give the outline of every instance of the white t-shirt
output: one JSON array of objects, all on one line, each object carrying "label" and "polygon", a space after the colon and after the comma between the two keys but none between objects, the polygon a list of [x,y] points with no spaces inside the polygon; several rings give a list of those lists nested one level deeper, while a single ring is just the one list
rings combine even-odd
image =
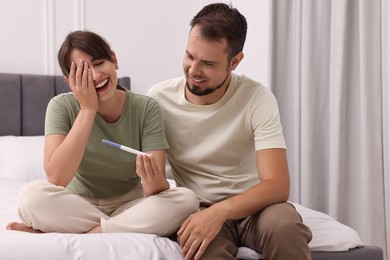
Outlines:
[{"label": "white t-shirt", "polygon": [[190,188],[198,195],[200,202],[211,204],[241,193],[258,183],[259,179],[256,164],[256,150],[271,148],[286,148],[281,126],[276,99],[270,90],[260,84],[246,77],[232,74],[232,80],[225,94],[217,103],[209,105],[195,105],[188,102],[185,98],[185,85],[186,81],[184,77],[177,78],[158,83],[149,90],[148,94],[158,102],[163,113],[166,135],[170,147],[167,152],[173,175],[178,185]]}]

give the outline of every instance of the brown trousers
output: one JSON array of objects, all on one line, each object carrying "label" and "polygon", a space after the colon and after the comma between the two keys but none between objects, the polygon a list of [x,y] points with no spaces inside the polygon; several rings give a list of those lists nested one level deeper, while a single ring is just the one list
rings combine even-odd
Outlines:
[{"label": "brown trousers", "polygon": [[312,236],[311,232],[308,227],[303,224],[301,217],[292,204],[288,203],[279,203],[266,208],[254,215],[241,220],[225,222],[220,232],[207,248],[201,259],[204,260],[224,260],[235,259],[239,246],[243,246],[248,247],[262,254],[266,260],[302,260],[311,259],[311,253],[308,244],[311,240]]}]

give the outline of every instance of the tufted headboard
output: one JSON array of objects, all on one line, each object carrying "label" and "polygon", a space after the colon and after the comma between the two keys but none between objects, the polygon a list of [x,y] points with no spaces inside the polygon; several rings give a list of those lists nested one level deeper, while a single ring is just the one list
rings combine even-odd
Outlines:
[{"label": "tufted headboard", "polygon": [[[71,91],[62,76],[40,75],[24,74],[0,73],[0,136],[6,135],[27,136],[44,135],[44,126],[45,114],[47,105],[51,98],[58,94]],[[118,79],[119,84],[126,88],[130,89],[130,77],[123,77]]]}]

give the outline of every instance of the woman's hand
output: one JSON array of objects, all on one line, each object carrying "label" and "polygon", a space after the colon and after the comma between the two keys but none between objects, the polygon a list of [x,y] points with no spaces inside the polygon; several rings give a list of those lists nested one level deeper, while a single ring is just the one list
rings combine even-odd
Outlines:
[{"label": "woman's hand", "polygon": [[141,179],[145,196],[150,196],[169,189],[169,184],[166,178],[165,169],[165,151],[154,151],[147,154],[141,154],[137,155],[136,162],[136,170],[137,174]]},{"label": "woman's hand", "polygon": [[71,63],[69,78],[69,85],[73,93],[81,108],[82,109],[88,109],[92,110],[97,111],[98,105],[98,99],[97,95],[93,81],[93,78],[91,70],[88,66],[88,63],[81,60],[77,64],[74,62]]}]

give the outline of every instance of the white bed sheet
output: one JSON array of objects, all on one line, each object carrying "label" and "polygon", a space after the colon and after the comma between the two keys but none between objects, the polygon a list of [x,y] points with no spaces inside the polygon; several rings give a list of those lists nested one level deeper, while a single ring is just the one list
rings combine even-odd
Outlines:
[{"label": "white bed sheet", "polygon": [[[165,259],[173,260],[182,259],[180,246],[167,238],[147,234],[127,233],[93,234],[62,234],[58,233],[36,234],[6,230],[6,225],[10,222],[18,220],[16,201],[18,192],[24,184],[23,182],[0,177],[0,259],[9,260],[41,259],[46,260],[50,259],[67,260],[72,259],[95,260],[102,259],[106,260],[135,259],[146,259],[150,260]],[[312,251],[343,251],[363,245],[356,231],[334,220],[330,216],[304,207],[298,204],[294,204],[301,215],[305,224],[309,226],[313,234],[313,239],[309,245]],[[247,248],[240,248],[239,255],[241,259],[262,259],[261,255]]]}]

